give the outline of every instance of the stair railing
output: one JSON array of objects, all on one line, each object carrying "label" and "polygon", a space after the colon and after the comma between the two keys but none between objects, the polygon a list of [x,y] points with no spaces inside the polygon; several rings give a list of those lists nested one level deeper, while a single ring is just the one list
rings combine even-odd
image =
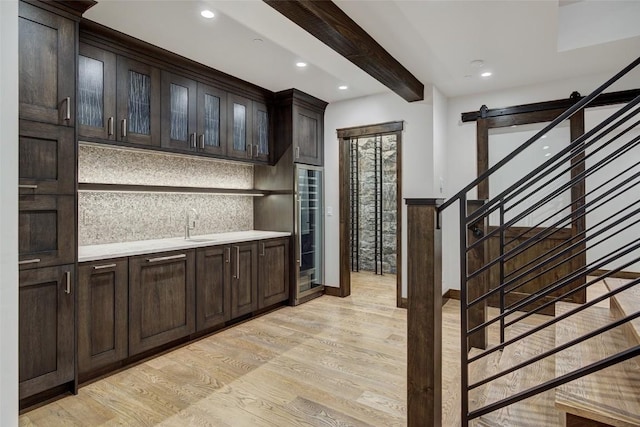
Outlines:
[{"label": "stair railing", "polygon": [[[634,346],[588,365],[476,408],[469,408],[469,392],[599,335],[640,317],[640,311],[629,315],[551,349],[542,349],[538,354],[513,366],[470,383],[469,365],[517,343],[640,283],[640,279],[635,279],[555,317],[549,317],[533,326],[518,329],[511,328],[534,315],[553,309],[555,303],[585,292],[590,287],[640,261],[640,235],[636,237],[629,232],[640,223],[640,200],[628,196],[640,186],[640,112],[640,96],[635,98],[597,125],[487,201],[471,208],[468,194],[511,162],[542,137],[588,105],[608,88],[640,64],[639,58],[575,104],[436,209],[439,215],[457,202],[459,208],[461,328],[461,419],[464,426],[474,419],[620,362],[640,355],[640,346]],[[559,197],[587,180],[605,172],[608,178],[569,203],[558,204]],[[499,341],[489,345],[474,357],[469,356],[471,337],[487,334],[489,330],[499,333]],[[553,247],[545,248],[543,242],[574,226],[570,237]],[[497,313],[487,317],[484,307],[491,298],[499,300]],[[499,250],[486,251],[479,260],[476,251],[486,248],[491,241]],[[587,250],[591,254],[587,262],[573,269],[575,259],[587,259]],[[533,215],[539,218],[525,227],[517,225]],[[535,281],[541,286],[527,292],[519,292]],[[598,218],[582,229],[588,214]],[[480,320],[473,314],[480,306],[483,316]],[[478,283],[485,283],[486,289],[477,289]],[[498,223],[489,227],[490,220]]]}]

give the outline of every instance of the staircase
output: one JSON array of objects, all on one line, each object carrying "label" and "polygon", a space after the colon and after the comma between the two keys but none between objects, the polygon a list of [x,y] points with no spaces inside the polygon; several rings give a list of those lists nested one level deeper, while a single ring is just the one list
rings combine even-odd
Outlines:
[{"label": "staircase", "polygon": [[511,165],[530,165],[531,147],[568,121],[583,122],[585,109],[606,90],[640,64],[640,57],[593,92],[575,103],[538,132],[447,201],[408,199],[409,254],[409,291],[408,426],[413,427],[439,424],[437,407],[442,398],[437,387],[441,376],[439,345],[441,325],[438,294],[441,245],[440,219],[446,213],[448,220],[457,213],[450,206],[458,207],[460,247],[460,425],[465,426],[543,427],[640,426],[640,275],[630,274],[640,263],[640,95],[632,98],[587,132],[572,132],[572,143],[549,154],[541,161],[485,200],[470,200],[470,194],[488,194],[489,183],[504,179],[501,170]]}]

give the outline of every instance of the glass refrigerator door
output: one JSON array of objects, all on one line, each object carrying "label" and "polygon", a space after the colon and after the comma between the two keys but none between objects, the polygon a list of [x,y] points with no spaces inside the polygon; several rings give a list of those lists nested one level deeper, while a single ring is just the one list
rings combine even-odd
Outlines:
[{"label": "glass refrigerator door", "polygon": [[297,211],[298,224],[297,228],[298,234],[298,296],[306,292],[310,293],[315,290],[319,290],[323,284],[323,240],[324,236],[323,223],[323,169],[298,166],[297,171],[297,182],[298,188],[297,195],[298,213]]}]

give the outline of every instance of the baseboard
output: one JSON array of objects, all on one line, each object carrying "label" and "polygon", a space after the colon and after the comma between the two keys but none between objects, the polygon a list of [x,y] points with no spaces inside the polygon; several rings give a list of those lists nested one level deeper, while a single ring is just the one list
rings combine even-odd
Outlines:
[{"label": "baseboard", "polygon": [[460,290],[456,289],[449,289],[444,293],[443,298],[444,299],[451,299],[460,300]]},{"label": "baseboard", "polygon": [[[612,274],[609,277],[624,279],[635,279],[640,278],[640,273],[638,272],[619,271]],[[594,276],[601,276],[610,272],[610,270],[604,270],[600,269],[595,271],[591,274],[589,275]]]},{"label": "baseboard", "polygon": [[333,287],[327,286],[325,285],[324,291],[326,295],[338,297],[342,297],[341,293],[341,289],[338,287]]}]

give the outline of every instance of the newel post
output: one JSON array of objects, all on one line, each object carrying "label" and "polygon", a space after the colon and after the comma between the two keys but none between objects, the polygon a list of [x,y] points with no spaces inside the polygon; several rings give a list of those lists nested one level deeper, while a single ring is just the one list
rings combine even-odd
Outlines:
[{"label": "newel post", "polygon": [[440,426],[442,421],[442,287],[441,277],[442,255],[441,232],[438,219],[438,208],[442,203],[443,199],[405,199],[407,207],[408,263],[408,306],[407,321],[408,325],[407,364],[407,427]]}]

